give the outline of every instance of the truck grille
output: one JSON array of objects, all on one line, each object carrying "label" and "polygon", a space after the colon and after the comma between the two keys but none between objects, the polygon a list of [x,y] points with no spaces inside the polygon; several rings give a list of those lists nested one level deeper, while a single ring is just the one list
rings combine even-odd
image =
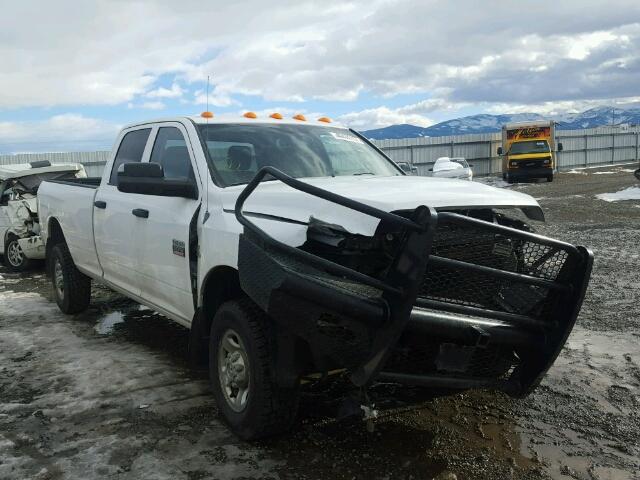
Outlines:
[{"label": "truck grille", "polygon": [[444,221],[439,223],[431,254],[438,257],[494,269],[482,271],[463,269],[430,258],[420,292],[419,298],[445,303],[526,316],[534,319],[547,320],[559,296],[549,281],[534,285],[513,276],[507,278],[495,274],[495,270],[525,275],[539,279],[562,283],[562,272],[569,256],[566,251],[558,247],[538,243],[531,237],[525,240],[516,234],[500,233],[471,224],[460,225]]}]

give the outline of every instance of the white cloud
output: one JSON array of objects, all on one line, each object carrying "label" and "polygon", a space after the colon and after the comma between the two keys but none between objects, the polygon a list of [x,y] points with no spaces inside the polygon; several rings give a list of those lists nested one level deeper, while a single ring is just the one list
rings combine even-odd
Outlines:
[{"label": "white cloud", "polygon": [[383,127],[394,124],[409,124],[426,127],[434,123],[432,120],[422,115],[413,113],[402,113],[400,109],[393,110],[387,107],[377,107],[379,108],[368,109],[357,112],[353,112],[341,115],[338,119],[341,123],[358,130],[365,130]]},{"label": "white cloud", "polygon": [[67,151],[95,149],[98,144],[103,148],[109,148],[121,126],[110,122],[72,113],[65,113],[38,121],[0,122],[0,153],[7,153],[26,150],[33,151]]},{"label": "white cloud", "polygon": [[155,101],[151,102],[145,102],[140,105],[140,108],[150,110],[161,110],[166,108],[166,106],[163,102],[159,101]]},{"label": "white cloud", "polygon": [[[181,99],[191,84],[212,78],[211,106],[233,107],[239,94],[258,95],[271,102],[316,100],[352,102],[365,93],[387,97],[403,93],[421,93],[449,104],[517,104],[637,96],[640,60],[640,1],[618,0],[614,3],[591,0],[555,2],[552,15],[548,8],[526,9],[518,2],[491,2],[480,10],[474,0],[457,2],[405,0],[325,0],[322,5],[310,0],[221,2],[146,0],[141,2],[60,0],[31,7],[28,2],[5,2],[0,20],[1,43],[0,108],[46,106],[140,104],[142,97],[154,101],[172,98]],[[381,106],[378,112],[366,113],[372,121],[380,122],[393,116]],[[170,88],[158,86],[158,80],[175,77],[176,81]],[[207,103],[201,92],[192,100],[201,105]],[[417,120],[425,123],[429,117],[422,112]]]},{"label": "white cloud", "polygon": [[155,89],[145,93],[145,97],[152,98],[178,98],[182,96],[184,92],[183,88],[178,85],[177,83],[173,83],[170,89],[162,87]]}]

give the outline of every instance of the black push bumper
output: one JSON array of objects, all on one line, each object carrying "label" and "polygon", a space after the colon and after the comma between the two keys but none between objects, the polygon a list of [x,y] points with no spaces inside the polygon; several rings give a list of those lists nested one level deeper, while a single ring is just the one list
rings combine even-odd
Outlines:
[{"label": "black push bumper", "polygon": [[[248,295],[276,321],[279,331],[304,341],[315,364],[327,369],[347,368],[356,387],[378,380],[441,388],[496,388],[515,396],[525,395],[535,388],[562,348],[577,318],[591,272],[592,255],[587,249],[508,227],[426,207],[419,207],[408,215],[388,213],[296,180],[271,167],[264,167],[239,196],[236,206],[236,218],[246,229],[240,237],[238,264],[241,286]],[[243,203],[266,175],[271,175],[293,188],[374,217],[402,232],[402,240],[384,276],[376,278],[275,240],[257,227],[242,212]]]}]

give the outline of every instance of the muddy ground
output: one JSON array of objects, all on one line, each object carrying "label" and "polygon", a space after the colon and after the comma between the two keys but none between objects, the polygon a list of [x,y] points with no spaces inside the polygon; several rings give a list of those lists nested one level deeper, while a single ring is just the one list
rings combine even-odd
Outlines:
[{"label": "muddy ground", "polygon": [[538,478],[615,480],[640,478],[640,200],[607,203],[594,197],[599,193],[616,192],[636,183],[628,166],[560,174],[552,184],[540,183],[509,187],[534,195],[543,206],[549,223],[536,228],[543,233],[591,247],[596,253],[595,269],[582,313],[567,345],[540,388],[526,400],[517,401],[492,392],[470,392],[447,397],[435,396],[412,408],[386,411],[371,434],[358,422],[334,422],[327,417],[322,397],[306,394],[298,426],[291,435],[251,445],[237,440],[219,421],[204,372],[189,369],[185,360],[187,331],[156,314],[102,288],[94,288],[91,310],[75,317],[62,316],[50,298],[49,282],[41,271],[16,276],[0,268],[0,479],[203,479],[258,478],[471,479]]}]

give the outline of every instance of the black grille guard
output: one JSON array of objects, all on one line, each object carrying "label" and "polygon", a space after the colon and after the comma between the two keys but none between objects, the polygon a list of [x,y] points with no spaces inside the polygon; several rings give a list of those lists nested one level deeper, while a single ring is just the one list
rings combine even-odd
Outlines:
[{"label": "black grille guard", "polygon": [[[247,294],[271,316],[297,334],[307,334],[307,340],[343,359],[350,368],[352,383],[362,387],[377,379],[424,386],[462,388],[485,387],[501,389],[515,396],[527,395],[538,384],[561,350],[578,316],[590,275],[593,257],[589,250],[539,235],[449,212],[439,212],[422,205],[408,215],[389,213],[295,179],[272,167],[263,167],[241,192],[235,205],[235,216],[245,230],[240,236],[238,266],[241,285]],[[402,241],[383,278],[375,278],[276,240],[257,226],[243,214],[244,202],[268,174],[292,188],[373,217],[402,230]],[[411,374],[383,370],[394,347],[405,332],[420,332],[425,336],[437,335],[441,338],[464,338],[479,345],[488,341],[516,346],[521,360],[509,376],[496,379],[474,378],[457,375]],[[346,337],[321,340],[315,331],[309,334],[302,326],[304,316],[318,318],[318,324],[327,325],[325,310],[358,325],[354,330],[364,343]],[[453,295],[446,282],[462,282],[463,290]],[[475,258],[464,257],[483,248],[488,251]],[[467,237],[470,243],[455,245]]]}]

